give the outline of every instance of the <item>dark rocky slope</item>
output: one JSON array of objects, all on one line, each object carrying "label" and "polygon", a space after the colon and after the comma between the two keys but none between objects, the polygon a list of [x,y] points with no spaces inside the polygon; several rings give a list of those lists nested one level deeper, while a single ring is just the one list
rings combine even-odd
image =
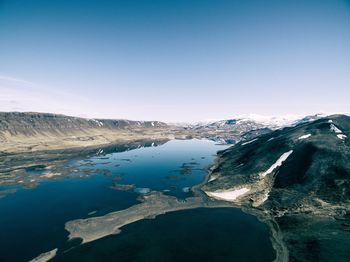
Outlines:
[{"label": "dark rocky slope", "polygon": [[219,193],[213,196],[227,196],[222,193],[236,192],[244,187],[247,191],[233,199],[225,199],[259,214],[266,219],[266,217],[277,224],[276,230],[282,233],[283,242],[287,247],[289,253],[288,257],[290,261],[350,261],[350,140],[350,117],[342,115],[329,116],[310,123],[303,123],[296,126],[282,129],[259,137],[255,140],[238,144],[220,153],[218,162],[210,177],[209,182],[202,188],[208,195],[212,192]]}]

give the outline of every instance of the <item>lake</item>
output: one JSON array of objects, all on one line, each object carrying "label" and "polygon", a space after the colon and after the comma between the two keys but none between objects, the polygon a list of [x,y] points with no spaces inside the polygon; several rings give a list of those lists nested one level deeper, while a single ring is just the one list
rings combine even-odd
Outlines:
[{"label": "lake", "polygon": [[153,220],[144,220],[123,227],[121,234],[104,238],[78,247],[79,240],[67,241],[68,232],[64,231],[64,223],[70,220],[92,216],[99,216],[113,211],[122,210],[138,203],[137,196],[153,191],[158,191],[184,199],[191,195],[189,188],[203,181],[207,173],[208,166],[213,163],[216,152],[228,147],[206,140],[173,140],[161,145],[151,143],[146,147],[129,150],[127,147],[123,152],[100,149],[95,154],[65,162],[75,171],[73,175],[59,179],[49,179],[40,183],[37,187],[28,189],[17,186],[1,186],[0,190],[18,190],[0,199],[0,246],[0,261],[27,261],[57,247],[59,251],[55,261],[66,260],[76,261],[81,255],[83,261],[175,261],[193,260],[199,258],[221,261],[236,261],[240,258],[244,261],[253,261],[251,255],[259,252],[260,261],[272,261],[274,254],[266,226],[253,217],[233,208],[199,209],[175,212],[160,216]]}]

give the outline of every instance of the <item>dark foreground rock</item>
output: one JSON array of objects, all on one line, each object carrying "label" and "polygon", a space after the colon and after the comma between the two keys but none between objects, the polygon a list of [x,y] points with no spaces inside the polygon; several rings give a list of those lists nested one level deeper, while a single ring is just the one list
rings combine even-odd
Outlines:
[{"label": "dark foreground rock", "polygon": [[350,261],[350,196],[350,116],[336,115],[307,123],[303,123],[294,127],[285,128],[259,137],[253,141],[238,144],[226,150],[219,153],[219,160],[208,181],[202,188],[211,197],[221,198],[236,204],[253,213],[276,224],[289,253],[288,257],[289,261]]}]

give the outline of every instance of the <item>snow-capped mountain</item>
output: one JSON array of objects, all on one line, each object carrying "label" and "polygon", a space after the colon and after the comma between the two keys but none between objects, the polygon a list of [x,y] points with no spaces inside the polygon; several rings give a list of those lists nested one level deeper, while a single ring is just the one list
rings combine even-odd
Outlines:
[{"label": "snow-capped mountain", "polygon": [[222,142],[231,143],[235,143],[241,140],[246,140],[251,139],[262,134],[265,134],[274,130],[289,126],[293,126],[301,123],[310,122],[326,116],[322,114],[318,114],[310,116],[290,115],[279,117],[262,116],[254,114],[243,115],[228,119],[215,121],[200,122],[186,126],[194,132],[199,133],[210,139]]},{"label": "snow-capped mountain", "polygon": [[[219,153],[217,163],[210,175],[208,182],[201,188],[209,197],[232,202],[239,206],[249,207],[256,212],[262,213],[265,220],[268,215],[276,224],[278,229],[289,252],[290,261],[330,261],[334,261],[334,246],[339,250],[345,250],[338,255],[336,261],[349,261],[349,253],[347,248],[350,244],[350,153],[350,117],[345,115],[333,115],[313,121],[314,117],[303,118],[304,123],[294,127],[287,127],[233,146]],[[323,249],[324,260],[319,255]],[[310,248],[310,239],[313,246],[318,248]]]},{"label": "snow-capped mountain", "polygon": [[318,114],[307,116],[296,115],[276,116],[266,116],[255,114],[249,114],[247,115],[238,115],[233,117],[229,119],[199,122],[191,125],[193,128],[200,127],[211,127],[213,128],[218,127],[218,128],[226,126],[231,127],[234,125],[250,124],[253,125],[272,129],[276,129],[284,127],[291,126],[304,122],[309,122],[327,116],[326,114]]}]

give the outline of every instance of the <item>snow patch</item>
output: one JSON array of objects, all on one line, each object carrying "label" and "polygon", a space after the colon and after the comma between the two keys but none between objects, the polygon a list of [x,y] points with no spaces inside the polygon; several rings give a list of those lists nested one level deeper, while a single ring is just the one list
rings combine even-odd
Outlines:
[{"label": "snow patch", "polygon": [[348,137],[346,135],[342,134],[337,134],[337,137],[342,140],[344,140]]},{"label": "snow patch", "polygon": [[311,135],[312,134],[308,134],[301,136],[297,139],[300,140],[301,140],[309,138]]},{"label": "snow patch", "polygon": [[152,122],[151,125],[154,126],[154,122]]},{"label": "snow patch", "polygon": [[103,126],[103,123],[102,122],[95,119],[92,119],[93,122],[94,120],[95,124],[96,122],[99,127]]},{"label": "snow patch", "polygon": [[245,145],[249,144],[259,139],[257,138],[254,139],[246,142],[245,142],[241,144],[242,146]]},{"label": "snow patch", "polygon": [[287,152],[281,155],[281,156],[269,169],[264,172],[260,173],[259,176],[260,178],[264,178],[267,175],[273,172],[277,167],[281,166],[284,161],[292,154],[293,150],[291,150]]},{"label": "snow patch", "polygon": [[233,190],[217,192],[204,192],[209,196],[218,199],[228,201],[233,201],[237,199],[239,197],[249,192],[250,190],[250,188],[244,187],[242,188]]},{"label": "snow patch", "polygon": [[338,134],[343,132],[337,127],[333,124],[330,124],[330,130],[336,133],[337,134]]},{"label": "snow patch", "polygon": [[268,198],[269,197],[269,193],[265,193],[264,197],[261,201],[261,204],[265,202]]},{"label": "snow patch", "polygon": [[211,178],[207,181],[209,182],[213,181],[217,179],[217,177],[209,177]]}]

